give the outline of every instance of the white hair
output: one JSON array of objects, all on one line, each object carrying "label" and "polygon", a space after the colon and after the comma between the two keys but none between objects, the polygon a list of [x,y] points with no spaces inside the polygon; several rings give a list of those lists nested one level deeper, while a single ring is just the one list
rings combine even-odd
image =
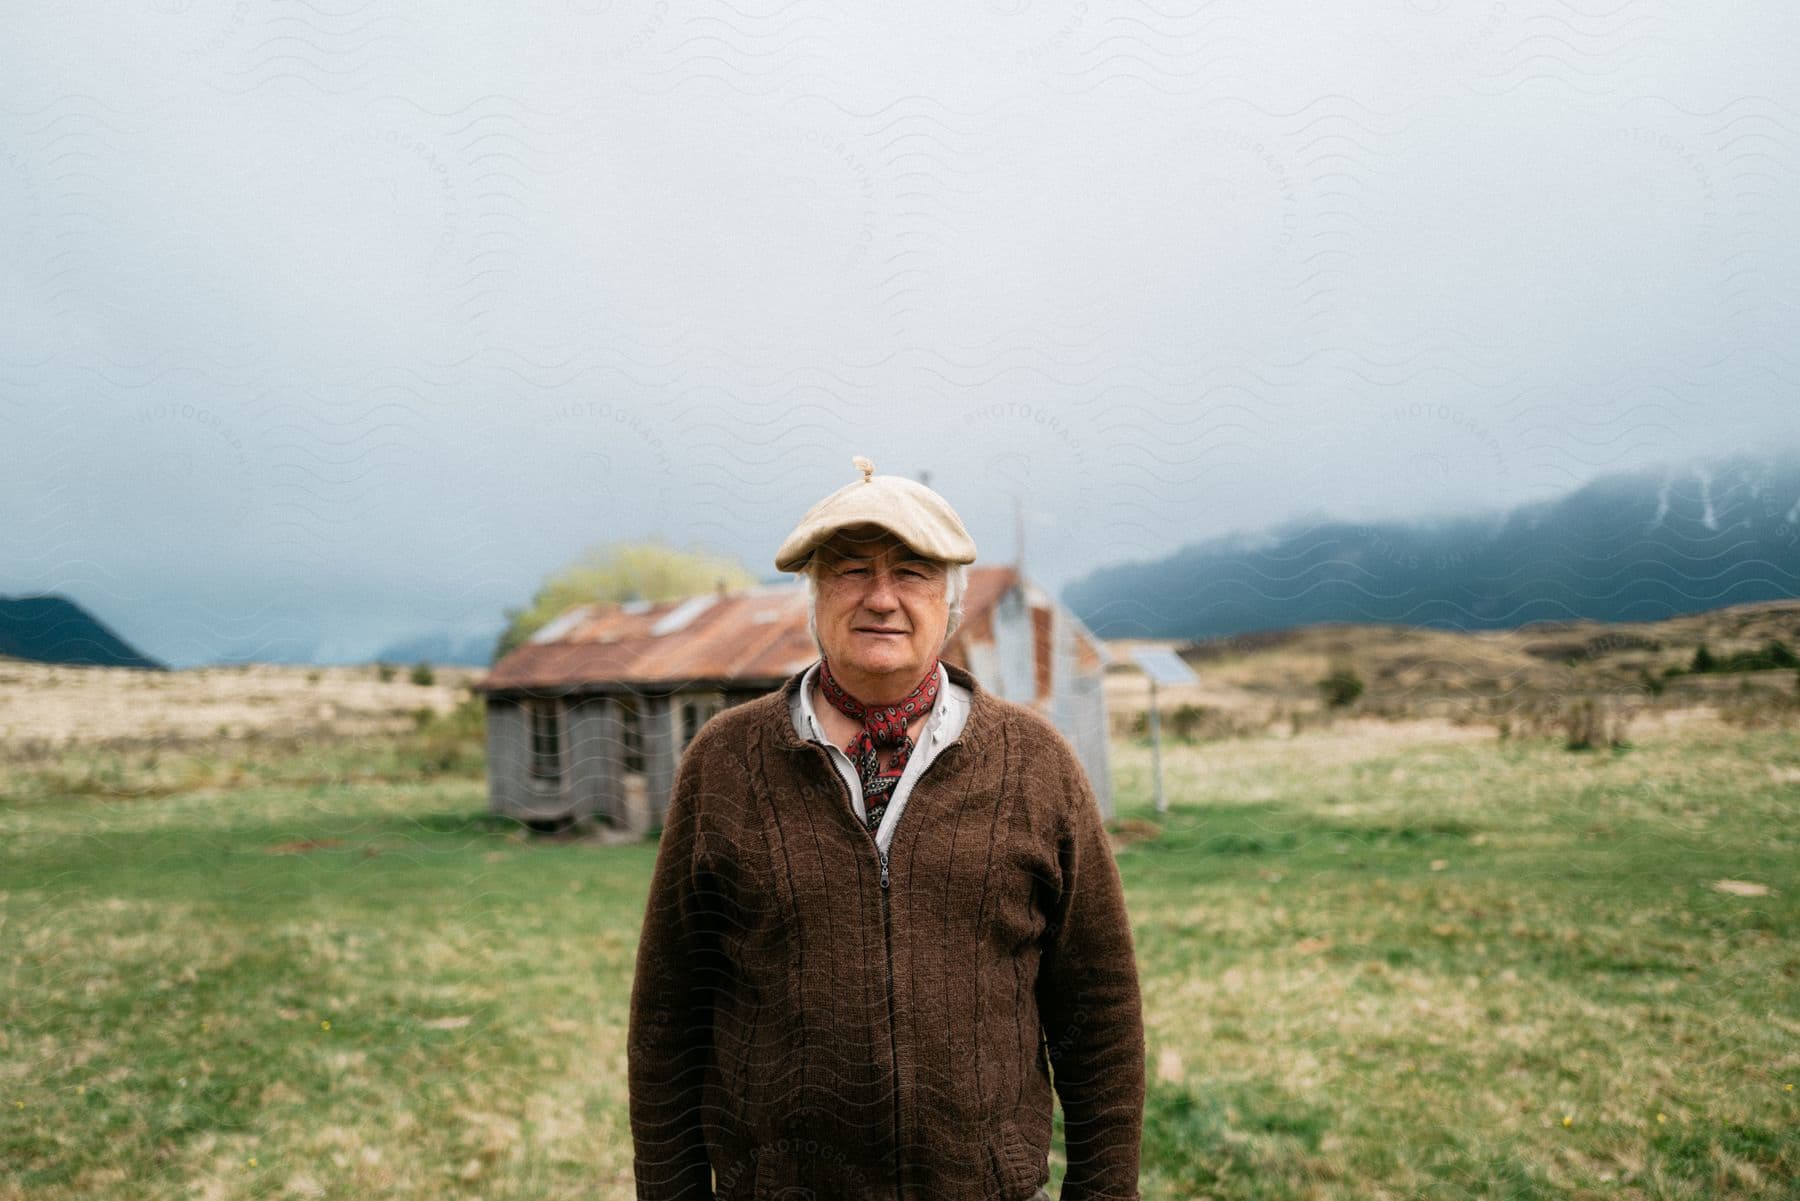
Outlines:
[{"label": "white hair", "polygon": [[[944,568],[945,598],[948,610],[948,619],[944,638],[947,643],[957,630],[963,618],[963,609],[967,586],[967,565],[959,563],[939,563]],[[806,581],[808,630],[815,644],[820,645],[816,621],[816,609],[819,586],[818,572],[822,566],[821,556],[814,554],[800,571]]]}]

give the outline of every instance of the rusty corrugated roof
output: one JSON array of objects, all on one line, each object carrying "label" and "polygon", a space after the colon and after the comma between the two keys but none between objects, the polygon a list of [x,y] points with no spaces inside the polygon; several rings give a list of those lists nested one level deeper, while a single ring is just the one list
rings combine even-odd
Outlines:
[{"label": "rusty corrugated roof", "polygon": [[[574,607],[543,628],[533,639],[510,653],[472,686],[479,691],[524,690],[560,692],[612,686],[663,687],[698,681],[728,682],[742,686],[773,686],[814,661],[818,652],[807,630],[805,585],[799,581],[657,603],[598,604]],[[992,641],[991,609],[1017,578],[1012,567],[970,567],[963,622],[943,656],[962,664],[961,643]]]}]

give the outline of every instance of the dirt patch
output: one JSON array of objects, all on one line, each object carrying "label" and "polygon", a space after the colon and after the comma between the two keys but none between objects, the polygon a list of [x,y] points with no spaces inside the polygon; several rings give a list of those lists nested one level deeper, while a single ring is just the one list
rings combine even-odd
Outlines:
[{"label": "dirt patch", "polygon": [[644,841],[644,835],[630,830],[600,822],[575,822],[558,829],[532,832],[529,839],[534,843],[569,844],[602,846],[619,845]]},{"label": "dirt patch", "polygon": [[1112,846],[1116,849],[1159,838],[1163,828],[1156,823],[1147,819],[1137,818],[1124,818],[1109,824],[1109,835]]},{"label": "dirt patch", "polygon": [[342,839],[301,839],[282,843],[266,848],[267,853],[285,855],[310,853],[314,851],[331,849],[345,845]]}]

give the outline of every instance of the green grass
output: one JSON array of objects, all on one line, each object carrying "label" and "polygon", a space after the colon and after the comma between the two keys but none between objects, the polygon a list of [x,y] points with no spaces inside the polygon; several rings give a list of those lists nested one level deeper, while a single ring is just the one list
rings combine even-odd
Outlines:
[{"label": "green grass", "polygon": [[[1157,821],[1161,833],[1120,852],[1144,980],[1150,1054],[1143,1155],[1145,1198],[1800,1197],[1800,908],[1800,745],[1782,732],[1716,730],[1612,753],[1569,755],[1553,741],[1352,747],[1331,736],[1225,741],[1165,752],[1170,812],[1150,810],[1147,750],[1116,744],[1118,816]],[[0,1198],[179,1197],[631,1197],[623,1044],[631,966],[654,844],[601,848],[536,840],[489,816],[467,716],[382,743],[67,759],[0,777]],[[1768,885],[1767,896],[1717,891],[1721,878]]]}]

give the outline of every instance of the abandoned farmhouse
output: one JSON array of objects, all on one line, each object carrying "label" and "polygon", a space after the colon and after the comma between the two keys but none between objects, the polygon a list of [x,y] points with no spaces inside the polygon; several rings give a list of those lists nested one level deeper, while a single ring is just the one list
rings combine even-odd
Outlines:
[{"label": "abandoned farmhouse", "polygon": [[[704,723],[723,709],[774,690],[819,657],[807,629],[805,586],[798,581],[656,603],[591,604],[571,608],[493,666],[474,686],[486,699],[490,810],[536,823],[591,818],[641,833],[661,825],[681,753]],[[962,622],[944,649],[943,658],[965,668],[997,696],[1035,707],[1065,735],[1082,761],[1104,814],[1112,815],[1104,690],[1105,649],[1080,622],[1012,566],[972,566]]]}]

